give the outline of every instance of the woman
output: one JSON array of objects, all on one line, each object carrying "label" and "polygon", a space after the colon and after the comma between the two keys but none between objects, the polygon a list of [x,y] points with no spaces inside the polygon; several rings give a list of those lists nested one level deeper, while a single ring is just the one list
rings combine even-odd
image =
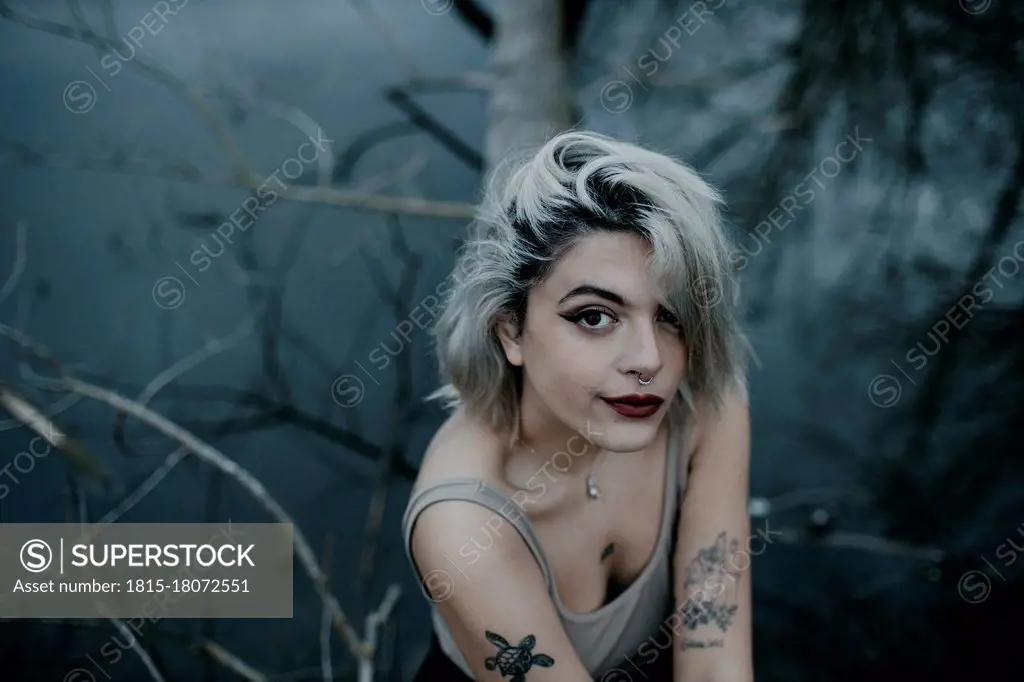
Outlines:
[{"label": "woman", "polygon": [[717,214],[718,194],[688,167],[659,154],[589,133],[571,132],[555,137],[526,162],[496,175],[450,281],[445,309],[434,330],[445,387],[430,397],[446,398],[454,411],[430,442],[403,521],[408,556],[432,605],[435,636],[416,680],[513,680],[517,682],[654,680],[747,682],[752,680],[748,489],[749,426],[745,384],[745,341],[735,322],[728,244]]}]

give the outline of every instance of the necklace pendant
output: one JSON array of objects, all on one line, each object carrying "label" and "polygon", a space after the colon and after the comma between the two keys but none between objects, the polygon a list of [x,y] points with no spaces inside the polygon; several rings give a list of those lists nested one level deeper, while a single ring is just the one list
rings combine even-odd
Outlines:
[{"label": "necklace pendant", "polygon": [[587,476],[587,493],[589,498],[595,500],[599,498],[600,493],[596,483],[595,477],[592,473]]}]

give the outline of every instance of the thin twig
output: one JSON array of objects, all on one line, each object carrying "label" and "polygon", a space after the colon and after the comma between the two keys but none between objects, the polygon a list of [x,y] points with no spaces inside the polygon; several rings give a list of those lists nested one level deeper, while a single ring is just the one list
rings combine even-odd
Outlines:
[{"label": "thin twig", "polygon": [[[76,27],[79,32],[78,39],[82,40],[82,35],[81,30],[90,31],[91,27],[85,17],[79,0],[66,0]],[[97,59],[102,59],[105,55],[104,50],[97,46],[95,47]]]},{"label": "thin twig", "polygon": [[[260,96],[248,91],[236,89],[232,93],[242,100],[244,104],[252,108],[261,110],[271,116],[289,122],[312,140],[320,139],[324,128],[308,114],[298,107]],[[334,152],[326,145],[322,146],[318,144],[317,162],[318,166],[318,175],[317,184],[321,187],[328,187],[333,176],[334,160]]]},{"label": "thin twig", "polygon": [[107,620],[118,630],[121,635],[131,642],[129,647],[138,657],[153,679],[157,682],[166,682],[164,678],[148,653],[141,645],[138,638],[132,635],[132,634],[122,621],[111,616],[107,616]]},{"label": "thin twig", "polygon": [[[134,636],[120,619],[113,616],[105,603],[95,595],[91,595],[94,605],[125,639],[130,642],[129,647],[139,658],[155,682],[165,682],[164,678],[148,653],[142,646],[138,638]],[[78,517],[82,538],[86,532],[86,527],[89,523],[89,515],[84,490],[78,480],[74,479],[74,493],[77,499]]]},{"label": "thin twig", "polygon": [[[252,333],[254,324],[251,316],[234,331],[223,337],[213,339],[197,350],[181,359],[155,376],[137,396],[136,401],[141,405],[145,406],[163,388],[203,362],[233,347],[242,341]],[[115,442],[124,442],[125,415],[123,413],[116,416],[113,435]]]},{"label": "thin twig", "polygon": [[173,468],[189,454],[189,448],[182,446],[170,453],[162,464],[156,469],[127,497],[116,507],[95,523],[102,526],[114,523],[138,504],[170,473]]},{"label": "thin twig", "polygon": [[[77,403],[81,397],[70,394],[53,404],[41,409],[33,405],[22,396],[17,396],[13,389],[8,389],[9,399],[15,395],[18,399],[13,406],[15,410],[21,409],[21,414],[13,411],[9,400],[3,399],[4,387],[0,381],[0,402],[12,413],[13,419],[0,421],[0,431],[5,431],[29,423],[24,420],[26,410],[32,413],[31,424],[38,431],[39,424],[46,424],[46,433],[41,434],[55,445],[59,445],[47,434],[56,435],[61,431],[48,419]],[[11,274],[0,292],[0,304],[10,295],[21,281],[27,259],[27,223],[19,220],[16,226],[16,253]],[[35,375],[23,357],[18,361],[19,371],[22,376]],[[51,364],[60,368],[48,351],[43,357]],[[24,294],[19,302],[19,313],[26,306],[27,298]]]},{"label": "thin twig", "polygon": [[226,336],[212,339],[201,348],[180,360],[153,378],[136,399],[141,405],[146,405],[158,391],[188,371],[214,356],[232,348],[243,340],[252,332],[254,325],[253,319],[249,318],[235,330]]},{"label": "thin twig", "polygon": [[198,648],[208,654],[216,661],[249,682],[268,682],[269,678],[221,646],[211,641],[204,641],[197,645]]},{"label": "thin twig", "polygon": [[470,145],[464,141],[452,130],[422,107],[411,97],[399,87],[387,88],[385,97],[387,101],[408,117],[409,121],[428,134],[457,158],[465,163],[471,168],[479,171],[483,170],[485,165],[482,155]]},{"label": "thin twig", "polygon": [[[17,343],[37,357],[43,360],[54,369],[57,374],[62,376],[66,374],[66,370],[50,349],[37,342],[19,329],[5,325],[0,325],[0,335],[9,338]],[[35,383],[41,388],[49,390],[60,390],[60,381],[37,376]]]},{"label": "thin twig", "polygon": [[371,654],[360,661],[358,676],[358,682],[372,682],[374,676],[379,630],[388,620],[401,592],[398,585],[392,584],[388,589],[379,607],[367,616],[365,626],[364,648]]},{"label": "thin twig", "polygon": [[74,483],[74,492],[77,503],[79,521],[83,531],[85,525],[89,523],[88,501],[84,487],[80,479],[72,475],[71,478]]},{"label": "thin twig", "polygon": [[801,544],[863,550],[889,555],[901,556],[933,562],[940,562],[946,554],[942,550],[930,547],[922,547],[903,542],[870,535],[845,531],[832,531],[819,537],[809,532],[790,527],[786,527],[773,531],[774,535],[781,535],[780,540],[787,544]]},{"label": "thin twig", "polygon": [[11,272],[0,291],[0,304],[2,304],[13,291],[19,282],[23,274],[27,256],[27,251],[26,247],[27,239],[27,223],[23,220],[19,220],[16,225],[16,238],[15,255],[12,267]]},{"label": "thin twig", "polygon": [[[321,662],[322,677],[324,682],[329,682],[333,679],[330,628],[331,630],[331,616],[329,611],[325,606],[322,611],[320,636]],[[328,533],[326,538],[322,561],[322,567],[329,580],[331,575],[333,540],[333,533]]]},{"label": "thin twig", "polygon": [[106,32],[106,38],[115,39],[118,34],[115,12],[113,5],[113,0],[100,0],[101,10],[103,15],[104,25]]},{"label": "thin twig", "polygon": [[[17,422],[26,426],[37,433],[60,452],[81,472],[95,481],[103,481],[106,477],[105,471],[99,460],[89,454],[72,438],[41,410],[11,388],[0,382],[0,407],[12,415]],[[4,326],[0,325],[0,334]]]}]

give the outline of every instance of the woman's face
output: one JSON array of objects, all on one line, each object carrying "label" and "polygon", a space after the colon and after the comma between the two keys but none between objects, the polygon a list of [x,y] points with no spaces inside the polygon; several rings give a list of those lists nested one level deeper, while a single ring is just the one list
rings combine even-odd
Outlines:
[{"label": "woman's face", "polygon": [[[676,318],[661,306],[648,282],[648,247],[638,236],[615,232],[599,232],[581,239],[551,270],[547,278],[529,293],[525,325],[519,338],[501,335],[508,361],[523,368],[523,414],[546,431],[554,420],[569,428],[587,434],[600,447],[619,452],[639,451],[652,442],[685,373],[686,353]],[[638,376],[651,381],[648,385],[639,385]]]}]

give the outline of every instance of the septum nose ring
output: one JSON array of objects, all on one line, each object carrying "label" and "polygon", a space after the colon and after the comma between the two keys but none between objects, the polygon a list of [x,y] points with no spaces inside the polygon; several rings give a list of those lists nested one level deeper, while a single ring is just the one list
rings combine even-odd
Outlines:
[{"label": "septum nose ring", "polygon": [[649,378],[645,380],[642,374],[638,372],[637,375],[639,384],[644,386],[649,385],[653,381],[653,377]]}]

